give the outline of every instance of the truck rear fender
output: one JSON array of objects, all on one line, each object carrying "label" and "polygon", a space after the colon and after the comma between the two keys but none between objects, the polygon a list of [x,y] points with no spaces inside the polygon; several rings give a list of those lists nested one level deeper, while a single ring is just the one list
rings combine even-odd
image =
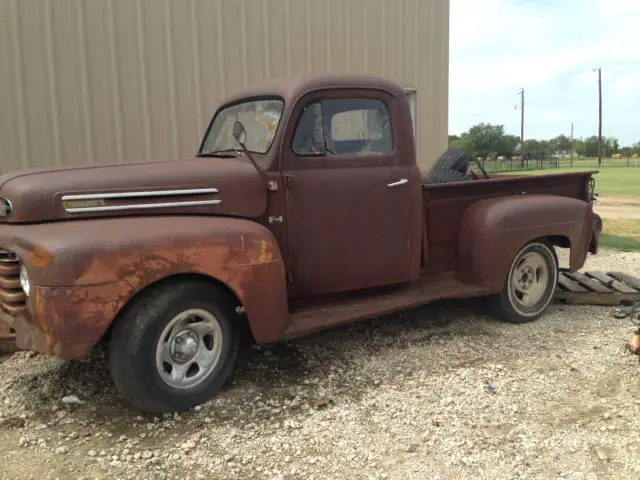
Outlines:
[{"label": "truck rear fender", "polygon": [[470,205],[462,216],[458,247],[458,257],[457,278],[463,282],[486,287],[490,292],[498,292],[502,290],[510,266],[518,251],[528,242],[538,239],[545,239],[558,246],[570,248],[570,270],[575,271],[583,266],[591,241],[594,221],[592,207],[590,203],[572,198],[552,195],[516,195],[482,200]]}]

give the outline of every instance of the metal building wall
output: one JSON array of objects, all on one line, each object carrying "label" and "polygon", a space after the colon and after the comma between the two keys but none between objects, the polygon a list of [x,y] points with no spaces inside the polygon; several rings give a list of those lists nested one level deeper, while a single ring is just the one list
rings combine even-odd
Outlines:
[{"label": "metal building wall", "polygon": [[204,129],[218,102],[226,95],[262,79],[306,72],[344,72],[369,73],[384,76],[417,92],[417,117],[418,153],[424,168],[447,146],[449,0],[0,0],[0,172],[22,168],[158,160],[194,155]]}]

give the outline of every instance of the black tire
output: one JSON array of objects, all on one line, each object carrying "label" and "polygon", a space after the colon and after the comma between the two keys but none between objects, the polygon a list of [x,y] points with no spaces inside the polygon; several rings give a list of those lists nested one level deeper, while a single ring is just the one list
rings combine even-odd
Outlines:
[{"label": "black tire", "polygon": [[422,179],[422,185],[439,184],[460,182],[464,181],[468,181],[472,179],[472,177],[454,170],[442,170],[434,168],[425,175]]},{"label": "black tire", "polygon": [[[558,258],[552,245],[544,240],[537,240],[529,243],[520,250],[513,261],[506,279],[503,291],[488,298],[488,305],[491,312],[496,316],[506,322],[520,324],[534,321],[542,315],[552,300],[557,285],[559,270]],[[531,306],[525,305],[527,293],[514,285],[516,282],[521,286],[530,283],[529,289],[532,293],[532,301],[537,298],[534,284],[540,287],[540,298]],[[530,267],[541,261],[540,269]],[[525,272],[533,271],[535,275],[531,278],[532,272],[525,276]],[[544,271],[546,267],[546,277]]]},{"label": "black tire", "polygon": [[434,169],[445,171],[450,170],[465,174],[469,167],[470,160],[464,151],[455,149],[448,149],[439,156],[433,166]]},{"label": "black tire", "polygon": [[595,230],[599,233],[601,233],[603,228],[603,224],[601,216],[597,214],[594,214],[594,226]]},{"label": "black tire", "polygon": [[[192,280],[152,287],[134,300],[115,325],[109,346],[109,367],[116,387],[127,401],[144,410],[159,413],[165,413],[188,410],[211,399],[219,390],[230,376],[235,366],[240,338],[238,322],[234,318],[234,305],[228,294],[209,282]],[[172,364],[165,362],[162,353],[168,354],[169,349],[172,362],[176,362],[176,372],[185,371],[182,387],[176,388],[168,383],[173,372]],[[196,360],[201,352],[210,363],[201,370]],[[194,332],[199,326],[201,331],[212,328],[211,338]],[[197,348],[198,353],[178,351],[181,348]],[[173,331],[165,332],[166,328],[180,329],[177,334]],[[185,345],[190,342],[189,346],[176,347],[176,342]],[[199,374],[199,384],[193,382]],[[204,320],[194,322],[200,315]],[[189,376],[189,372],[198,370],[194,375]],[[189,355],[196,356],[187,361]],[[160,366],[165,369],[161,375]]]}]

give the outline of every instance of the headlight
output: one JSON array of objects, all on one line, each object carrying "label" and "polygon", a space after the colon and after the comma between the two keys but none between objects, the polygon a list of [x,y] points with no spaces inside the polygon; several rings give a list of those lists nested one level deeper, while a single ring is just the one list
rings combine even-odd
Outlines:
[{"label": "headlight", "polygon": [[21,286],[26,296],[27,295],[28,296],[30,292],[30,285],[27,270],[25,266],[26,265],[22,265],[20,272],[20,280]]},{"label": "headlight", "polygon": [[13,208],[11,202],[7,199],[3,197],[0,197],[0,218],[7,218],[11,216]]}]

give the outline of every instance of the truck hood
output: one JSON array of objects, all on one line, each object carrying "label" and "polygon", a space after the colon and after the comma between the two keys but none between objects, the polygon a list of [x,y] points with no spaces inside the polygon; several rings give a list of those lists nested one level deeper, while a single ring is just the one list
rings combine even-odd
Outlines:
[{"label": "truck hood", "polygon": [[0,221],[12,223],[22,223],[80,218],[149,214],[180,214],[225,215],[252,218],[259,217],[265,212],[267,204],[266,186],[252,164],[239,158],[212,158],[208,157],[173,161],[22,171],[14,172],[0,176]]}]

